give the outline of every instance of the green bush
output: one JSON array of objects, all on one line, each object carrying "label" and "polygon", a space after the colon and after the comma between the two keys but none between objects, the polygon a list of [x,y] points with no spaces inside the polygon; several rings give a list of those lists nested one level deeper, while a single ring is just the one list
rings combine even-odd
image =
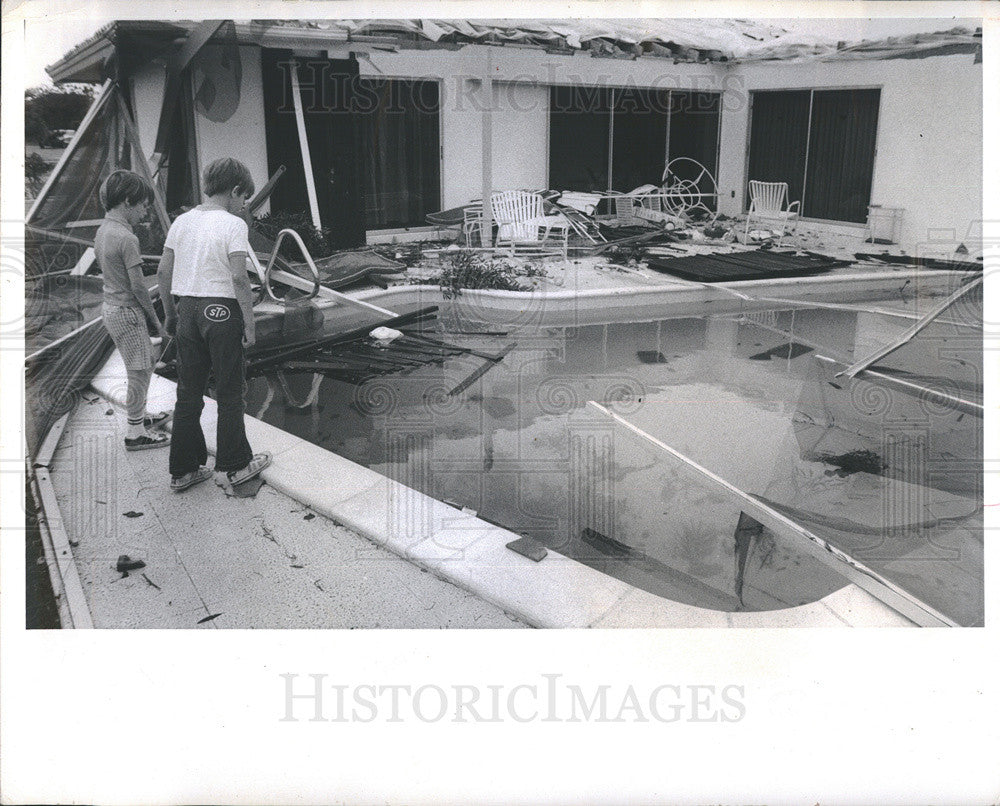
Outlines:
[{"label": "green bush", "polygon": [[528,291],[532,288],[518,281],[518,277],[546,277],[545,269],[531,264],[521,267],[504,260],[468,252],[459,252],[450,258],[440,273],[420,282],[438,284],[447,299],[458,297],[462,289],[484,289],[518,291]]},{"label": "green bush", "polygon": [[39,154],[33,152],[26,154],[25,160],[25,177],[26,189],[33,195],[38,193],[44,183],[45,179],[52,167],[52,164],[43,159]]}]

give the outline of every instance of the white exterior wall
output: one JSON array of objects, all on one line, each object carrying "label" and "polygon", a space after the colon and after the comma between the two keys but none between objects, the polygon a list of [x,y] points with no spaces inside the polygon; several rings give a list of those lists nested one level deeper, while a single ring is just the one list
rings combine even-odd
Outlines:
[{"label": "white exterior wall", "polygon": [[970,238],[970,227],[982,219],[982,64],[975,64],[972,54],[911,60],[820,62],[796,64],[741,64],[733,67],[723,101],[720,171],[720,211],[728,215],[739,215],[748,178],[745,174],[749,123],[749,91],[767,89],[793,89],[880,88],[881,92],[871,203],[904,208],[900,246],[914,254],[924,248],[935,251],[929,240],[953,247],[964,241],[970,249],[978,248],[977,237]]},{"label": "white exterior wall", "polygon": [[[267,158],[260,60],[260,50],[256,47],[241,47],[242,75],[240,104],[233,116],[226,122],[216,123],[195,111],[194,116],[199,169],[203,170],[212,160],[225,156],[235,157],[246,164],[258,189],[267,181]],[[152,62],[141,67],[133,75],[133,105],[140,142],[147,160],[153,155],[166,77],[165,65],[161,62]],[[266,203],[259,212],[266,212],[268,208]]]},{"label": "white exterior wall", "polygon": [[143,153],[147,160],[153,155],[161,108],[166,75],[165,65],[161,62],[152,62],[142,66],[133,75],[133,107],[137,131]]},{"label": "white exterior wall", "polygon": [[[268,181],[268,170],[261,74],[260,48],[251,46],[239,48],[242,65],[241,95],[239,107],[229,120],[221,123],[213,122],[198,112],[194,114],[200,173],[210,162],[223,157],[234,157],[248,166],[257,190]],[[269,209],[266,204],[258,211],[259,215]]]}]

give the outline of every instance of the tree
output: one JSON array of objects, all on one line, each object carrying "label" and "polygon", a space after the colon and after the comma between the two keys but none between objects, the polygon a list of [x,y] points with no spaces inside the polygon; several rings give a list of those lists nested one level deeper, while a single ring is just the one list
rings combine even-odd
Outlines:
[{"label": "tree", "polygon": [[77,84],[59,88],[35,87],[25,91],[25,140],[37,143],[43,142],[51,130],[56,129],[72,130],[77,128],[92,103],[94,92],[92,87]]},{"label": "tree", "polygon": [[49,128],[40,114],[37,109],[32,108],[26,104],[25,115],[25,143],[29,142],[39,145],[47,139],[50,133]]}]

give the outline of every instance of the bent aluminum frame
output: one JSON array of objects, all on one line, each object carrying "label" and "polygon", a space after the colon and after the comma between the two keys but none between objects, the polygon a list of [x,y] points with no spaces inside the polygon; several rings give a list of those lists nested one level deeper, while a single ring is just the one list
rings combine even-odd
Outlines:
[{"label": "bent aluminum frame", "polygon": [[920,626],[960,626],[957,622],[916,598],[885,577],[786,516],[693,461],[692,459],[634,425],[595,401],[589,401],[588,405],[682,462],[702,475],[711,486],[724,492],[739,503],[741,509],[771,530],[791,538],[795,545],[838,572],[845,578]]}]

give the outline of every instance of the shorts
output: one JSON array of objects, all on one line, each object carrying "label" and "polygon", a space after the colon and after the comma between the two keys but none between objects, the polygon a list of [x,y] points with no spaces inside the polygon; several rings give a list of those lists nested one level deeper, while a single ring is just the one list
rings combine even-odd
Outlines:
[{"label": "shorts", "polygon": [[136,307],[114,305],[104,301],[102,308],[104,325],[121,355],[127,370],[143,370],[152,369],[154,362],[152,347],[146,324],[146,318],[142,310]]}]

